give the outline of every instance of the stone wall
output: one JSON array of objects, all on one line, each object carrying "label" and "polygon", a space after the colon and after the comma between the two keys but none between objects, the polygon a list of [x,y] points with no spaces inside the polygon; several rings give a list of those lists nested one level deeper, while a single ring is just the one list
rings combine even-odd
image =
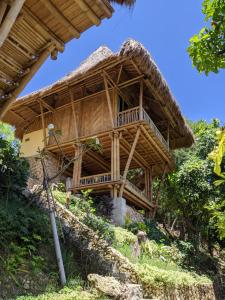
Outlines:
[{"label": "stone wall", "polygon": [[[28,181],[28,188],[32,188],[35,185],[39,185],[43,183],[43,173],[41,161],[37,156],[33,156],[28,158],[27,159],[29,163],[30,169],[30,175]],[[58,161],[53,155],[49,153],[45,160],[46,165],[47,169],[49,178],[50,177],[54,176],[59,170],[59,165]],[[62,179],[58,177],[52,181],[55,183],[61,182],[60,181],[60,179]]]},{"label": "stone wall", "polygon": [[[161,288],[153,286],[151,283],[147,284],[142,282],[132,263],[115,249],[110,246],[103,240],[91,229],[79,221],[80,220],[68,210],[60,204],[56,202],[57,214],[61,221],[67,239],[74,248],[76,253],[78,252],[80,256],[80,260],[84,267],[86,274],[95,273],[106,276],[112,276],[123,282],[129,282],[135,284],[139,284],[143,287],[144,296],[150,298],[157,297],[157,299],[168,300],[215,300],[216,298],[214,293],[213,284],[185,286],[177,288],[173,287],[169,288],[162,285]],[[43,193],[40,197],[33,196],[33,200],[40,207],[46,211],[48,208],[47,202]]]}]

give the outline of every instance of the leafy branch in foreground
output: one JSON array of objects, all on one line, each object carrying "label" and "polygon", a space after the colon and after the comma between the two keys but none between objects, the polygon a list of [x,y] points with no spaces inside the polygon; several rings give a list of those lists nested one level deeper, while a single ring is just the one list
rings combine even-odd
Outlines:
[{"label": "leafy branch in foreground", "polygon": [[225,68],[225,0],[204,0],[202,6],[202,11],[205,16],[205,21],[206,25],[201,30],[198,34],[193,36],[190,40],[190,45],[188,48],[188,52],[193,62],[193,65],[197,68],[199,72],[205,72],[207,76],[209,72],[213,72],[218,73],[219,69]]},{"label": "leafy branch in foreground", "polygon": [[[225,154],[225,129],[222,130],[217,132],[218,144],[215,148],[210,154],[209,157],[213,160],[215,164],[214,167],[214,171],[220,178],[213,183],[217,186],[221,185],[225,185],[225,172],[222,168],[222,164]],[[225,198],[222,202],[216,203],[211,203],[211,205],[207,207],[212,213],[213,217],[212,218],[215,222],[215,227],[216,225],[219,234],[220,240],[225,239]]]}]

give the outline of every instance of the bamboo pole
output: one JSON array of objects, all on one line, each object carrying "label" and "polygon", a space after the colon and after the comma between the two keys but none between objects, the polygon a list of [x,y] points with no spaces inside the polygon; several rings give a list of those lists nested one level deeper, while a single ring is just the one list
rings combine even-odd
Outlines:
[{"label": "bamboo pole", "polygon": [[43,4],[55,18],[57,20],[71,33],[74,37],[78,38],[80,37],[80,33],[67,19],[58,9],[58,8],[54,6],[50,0],[41,0],[41,1]]},{"label": "bamboo pole", "polygon": [[123,175],[123,184],[122,184],[120,189],[119,196],[122,197],[125,185],[125,181],[127,177],[127,175],[130,165],[131,161],[133,157],[136,146],[141,132],[140,126],[137,130],[134,141],[132,145],[130,153],[127,161]]},{"label": "bamboo pole", "polygon": [[143,80],[141,80],[140,83],[140,88],[139,103],[139,108],[140,120],[144,119],[143,118],[143,112],[142,114],[143,110]]},{"label": "bamboo pole", "polygon": [[43,111],[43,107],[41,102],[38,103],[40,103],[41,117],[42,125],[43,135],[44,147],[48,146],[47,145],[46,129],[45,121]]},{"label": "bamboo pole", "polygon": [[[56,47],[56,49],[63,53],[64,49],[64,42],[57,37],[54,32],[53,32],[41,21],[25,6],[24,8],[23,6],[23,13],[26,17],[26,19],[29,18],[29,22],[32,26],[33,30],[34,29],[42,36],[47,40],[49,40],[55,43]],[[15,40],[15,37],[14,38]],[[27,48],[27,45],[26,46]]]},{"label": "bamboo pole", "polygon": [[69,88],[69,91],[71,103],[73,116],[75,129],[75,138],[78,138],[78,130],[77,121],[75,109],[74,96],[71,88]]},{"label": "bamboo pole", "polygon": [[110,117],[111,122],[112,126],[113,129],[114,127],[113,112],[112,113],[111,100],[109,90],[107,80],[104,72],[103,74],[104,82],[106,95],[108,106]]},{"label": "bamboo pole", "polygon": [[77,187],[80,186],[81,173],[82,167],[82,146],[80,143],[79,145],[75,145],[75,157],[77,157],[79,158],[74,161],[73,174],[73,187]]},{"label": "bamboo pole", "polygon": [[96,26],[100,25],[101,21],[101,20],[95,13],[88,5],[85,1],[86,0],[74,0],[78,5],[81,9],[87,16]]},{"label": "bamboo pole", "polygon": [[46,49],[41,53],[37,62],[33,64],[31,68],[30,67],[30,71],[27,75],[23,77],[19,84],[18,88],[17,88],[12,92],[10,97],[4,104],[0,112],[0,120],[3,118],[7,111],[10,107],[17,97],[22,91],[28,83],[44,62],[48,57],[50,52],[51,52],[51,47],[50,49]]},{"label": "bamboo pole", "polygon": [[5,18],[4,22],[1,24],[0,29],[0,46],[1,48],[8,35],[11,29],[15,22],[17,17],[20,12],[25,1],[26,0],[14,0],[8,13]]}]

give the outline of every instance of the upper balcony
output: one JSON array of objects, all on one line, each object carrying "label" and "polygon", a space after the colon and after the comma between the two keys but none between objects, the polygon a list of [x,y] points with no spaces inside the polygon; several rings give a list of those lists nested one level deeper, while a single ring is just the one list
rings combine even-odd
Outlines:
[{"label": "upper balcony", "polygon": [[144,109],[138,106],[118,113],[116,121],[116,127],[120,127],[141,122],[147,125],[148,128],[153,135],[155,135],[160,142],[167,151],[170,151],[169,144],[165,139],[157,127]]}]

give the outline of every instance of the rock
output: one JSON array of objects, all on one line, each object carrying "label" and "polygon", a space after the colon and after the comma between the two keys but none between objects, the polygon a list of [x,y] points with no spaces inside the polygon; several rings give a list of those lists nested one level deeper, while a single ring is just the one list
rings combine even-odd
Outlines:
[{"label": "rock", "polygon": [[120,299],[119,296],[121,295],[122,291],[122,285],[113,277],[104,277],[97,274],[89,274],[88,277],[88,279],[97,290],[107,295],[115,298],[116,299]]},{"label": "rock", "polygon": [[124,300],[140,300],[144,297],[143,296],[141,285],[135,284],[123,284],[121,283],[113,277],[106,276],[106,277],[98,275],[99,274],[88,274],[88,279],[97,290],[104,294],[113,298],[113,299]]}]

